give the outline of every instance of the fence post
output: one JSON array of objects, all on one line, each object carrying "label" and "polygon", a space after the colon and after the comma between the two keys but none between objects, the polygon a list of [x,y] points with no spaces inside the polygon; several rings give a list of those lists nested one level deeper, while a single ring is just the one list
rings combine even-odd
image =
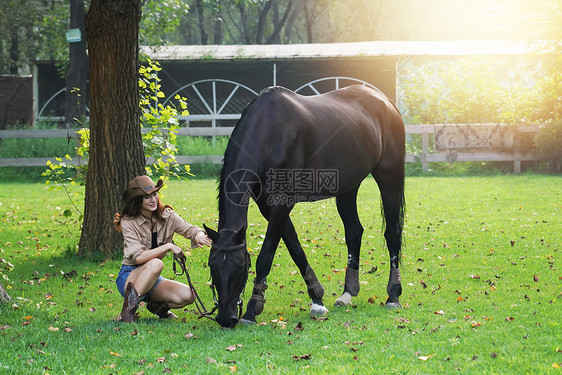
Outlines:
[{"label": "fence post", "polygon": [[423,133],[422,136],[422,153],[421,157],[422,165],[422,171],[424,172],[428,172],[429,170],[429,162],[427,161],[427,157],[429,150],[429,134],[427,133]]}]

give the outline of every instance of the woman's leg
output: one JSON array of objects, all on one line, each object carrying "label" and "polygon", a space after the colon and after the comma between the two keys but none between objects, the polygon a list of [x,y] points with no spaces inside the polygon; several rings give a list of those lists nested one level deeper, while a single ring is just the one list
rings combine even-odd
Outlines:
[{"label": "woman's leg", "polygon": [[181,308],[189,304],[193,303],[195,298],[189,286],[173,280],[164,279],[155,288],[150,297],[151,302],[164,304],[169,308],[174,309]]},{"label": "woman's leg", "polygon": [[142,296],[150,291],[157,281],[163,269],[163,263],[159,258],[155,258],[151,260],[133,270],[128,277],[125,285],[130,282],[134,285],[138,293]]}]

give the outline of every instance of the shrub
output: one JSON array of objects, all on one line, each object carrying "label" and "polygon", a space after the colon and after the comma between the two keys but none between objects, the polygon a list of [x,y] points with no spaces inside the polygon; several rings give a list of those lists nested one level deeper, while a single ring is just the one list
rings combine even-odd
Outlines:
[{"label": "shrub", "polygon": [[562,121],[552,121],[541,126],[539,131],[534,138],[535,143],[542,158],[550,164],[550,168],[553,172],[558,173],[562,172]]}]

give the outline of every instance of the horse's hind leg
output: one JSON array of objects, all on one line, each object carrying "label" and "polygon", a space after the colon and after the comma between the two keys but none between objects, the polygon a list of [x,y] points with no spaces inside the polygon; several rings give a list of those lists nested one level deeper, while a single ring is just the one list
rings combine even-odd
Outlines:
[{"label": "horse's hind leg", "polygon": [[399,264],[402,241],[402,234],[404,215],[404,176],[403,169],[396,168],[379,168],[372,173],[380,189],[385,221],[385,237],[390,257],[390,274],[387,288],[388,298],[386,304],[386,308],[398,308],[402,307],[399,301],[399,297],[402,293],[401,278],[399,268]]},{"label": "horse's hind leg", "polygon": [[359,259],[362,235],[364,230],[360,222],[357,210],[357,204],[356,200],[359,186],[357,188],[343,195],[336,197],[336,203],[339,214],[344,224],[346,244],[348,249],[348,254],[347,267],[345,277],[345,282],[343,294],[336,300],[335,305],[340,306],[351,305],[351,297],[357,296],[360,290],[359,277]]}]

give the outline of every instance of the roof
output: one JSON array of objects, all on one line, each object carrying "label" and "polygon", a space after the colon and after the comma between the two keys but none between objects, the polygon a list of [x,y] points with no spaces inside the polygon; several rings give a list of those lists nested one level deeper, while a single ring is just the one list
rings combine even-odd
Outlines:
[{"label": "roof", "polygon": [[229,60],[280,59],[308,59],[331,58],[366,57],[445,56],[486,55],[522,55],[531,53],[535,51],[530,42],[526,41],[373,41],[369,42],[337,43],[266,45],[177,45],[157,47],[141,47],[141,52],[156,60],[174,60],[178,61],[195,60]]}]

